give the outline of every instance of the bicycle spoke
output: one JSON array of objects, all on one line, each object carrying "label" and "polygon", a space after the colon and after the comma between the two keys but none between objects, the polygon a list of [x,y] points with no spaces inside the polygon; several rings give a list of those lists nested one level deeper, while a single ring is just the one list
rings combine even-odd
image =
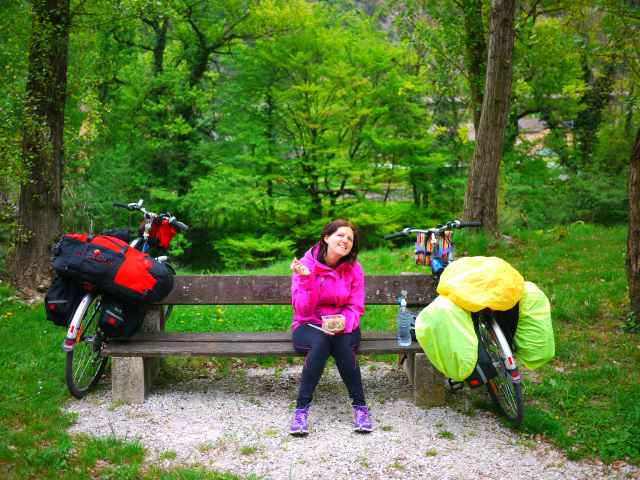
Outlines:
[{"label": "bicycle spoke", "polygon": [[505,351],[502,347],[497,335],[484,323],[489,321],[489,319],[484,319],[480,324],[480,337],[488,353],[492,359],[492,362],[498,373],[486,386],[499,412],[515,426],[520,426],[524,415],[524,404],[522,396],[521,385],[513,383],[509,377],[509,372],[506,367],[506,359]]},{"label": "bicycle spoke", "polygon": [[109,358],[100,359],[99,355],[102,342],[102,333],[98,330],[97,321],[101,298],[99,294],[93,296],[82,315],[85,317],[81,326],[80,335],[74,349],[67,353],[65,364],[65,378],[69,392],[77,398],[82,398],[96,385],[102,374]]}]

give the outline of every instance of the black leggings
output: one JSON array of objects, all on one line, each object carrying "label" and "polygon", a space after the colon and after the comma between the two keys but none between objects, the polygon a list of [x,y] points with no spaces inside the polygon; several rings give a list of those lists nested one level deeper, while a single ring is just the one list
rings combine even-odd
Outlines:
[{"label": "black leggings", "polygon": [[306,324],[302,324],[295,328],[292,334],[292,342],[296,350],[306,356],[301,378],[299,393],[296,408],[301,409],[307,406],[312,400],[313,393],[322,375],[329,356],[333,356],[340,375],[346,386],[353,405],[366,406],[362,384],[360,368],[355,352],[361,338],[361,332],[358,327],[352,332],[334,336],[328,335]]}]

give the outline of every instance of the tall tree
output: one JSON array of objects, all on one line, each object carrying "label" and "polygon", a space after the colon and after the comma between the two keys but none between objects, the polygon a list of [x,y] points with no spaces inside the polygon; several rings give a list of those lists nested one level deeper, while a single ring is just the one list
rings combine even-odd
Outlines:
[{"label": "tall tree", "polygon": [[22,159],[29,172],[21,188],[19,200],[18,235],[11,281],[14,286],[29,290],[42,290],[51,276],[50,261],[50,248],[61,235],[61,214],[62,168],[64,121],[64,111],[67,95],[67,60],[70,25],[70,0],[33,0],[32,5],[32,23],[29,58],[29,70],[26,87],[26,103],[22,152]]},{"label": "tall tree", "polygon": [[488,58],[481,117],[476,136],[476,142],[469,173],[463,209],[463,220],[468,221],[482,221],[484,231],[494,235],[498,233],[497,216],[498,180],[510,103],[511,89],[513,74],[513,58],[515,35],[515,16],[516,4],[515,0],[492,0],[489,21]]}]

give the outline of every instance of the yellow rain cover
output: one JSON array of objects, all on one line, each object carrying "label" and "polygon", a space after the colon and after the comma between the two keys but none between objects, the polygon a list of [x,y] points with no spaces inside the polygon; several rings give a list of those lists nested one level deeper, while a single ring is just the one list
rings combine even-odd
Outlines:
[{"label": "yellow rain cover", "polygon": [[436,293],[447,297],[460,307],[471,312],[477,312],[486,308],[505,311],[513,307],[520,300],[524,287],[524,279],[512,266],[502,259],[495,257],[464,257],[450,263],[443,272]]},{"label": "yellow rain cover", "polygon": [[439,296],[416,317],[416,338],[430,361],[439,371],[456,381],[461,381],[468,377],[474,370],[477,361],[478,343],[470,313],[464,310],[445,297]]},{"label": "yellow rain cover", "polygon": [[555,354],[555,346],[549,300],[544,293],[534,284],[530,282],[525,282],[523,294],[519,306],[519,317],[515,340],[517,350],[514,354],[526,367],[532,370],[539,367],[551,359]]}]

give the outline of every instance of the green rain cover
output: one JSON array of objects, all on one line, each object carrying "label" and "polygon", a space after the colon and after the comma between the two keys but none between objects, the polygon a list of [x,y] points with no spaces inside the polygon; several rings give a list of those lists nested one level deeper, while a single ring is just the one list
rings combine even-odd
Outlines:
[{"label": "green rain cover", "polygon": [[473,325],[470,312],[463,309],[444,296],[439,296],[416,317],[416,338],[430,361],[438,370],[455,381],[461,381],[470,376],[476,365],[478,353],[478,340]]},{"label": "green rain cover", "polygon": [[514,354],[527,368],[532,370],[539,367],[551,359],[555,354],[555,346],[549,302],[545,294],[534,284],[530,282],[525,282],[523,294],[520,300],[519,309],[519,317],[515,340],[517,348]]}]

